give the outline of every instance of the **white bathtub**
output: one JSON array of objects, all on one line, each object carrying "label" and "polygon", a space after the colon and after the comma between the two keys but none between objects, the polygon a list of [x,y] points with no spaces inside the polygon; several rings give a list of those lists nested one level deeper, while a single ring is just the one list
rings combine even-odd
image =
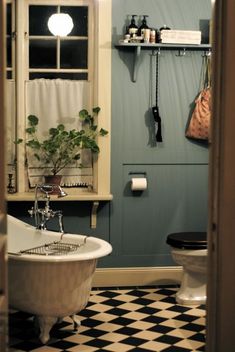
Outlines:
[{"label": "white bathtub", "polygon": [[[32,254],[19,254],[20,251],[49,243],[60,239],[61,234],[56,232],[39,230],[9,215],[7,218],[8,229],[9,277],[9,303],[11,307],[19,310],[34,314],[39,324],[40,330],[40,340],[45,344],[49,339],[49,333],[52,326],[60,319],[66,316],[71,316],[76,327],[79,323],[76,319],[75,314],[82,310],[86,305],[89,298],[92,282],[93,275],[96,267],[97,259],[105,256],[111,253],[112,249],[111,245],[106,241],[93,237],[87,237],[85,245],[80,247],[76,252],[72,252],[65,255],[58,255],[48,256]],[[83,243],[86,236],[70,234],[64,234],[63,241],[75,243]]]}]

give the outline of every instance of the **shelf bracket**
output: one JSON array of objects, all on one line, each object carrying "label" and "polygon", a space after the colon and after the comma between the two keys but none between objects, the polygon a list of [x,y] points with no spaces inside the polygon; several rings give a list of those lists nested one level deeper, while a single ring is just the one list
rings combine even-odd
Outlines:
[{"label": "shelf bracket", "polygon": [[97,211],[99,204],[99,202],[97,201],[93,201],[92,205],[91,216],[91,220],[90,227],[93,229],[95,229],[97,225]]},{"label": "shelf bracket", "polygon": [[133,70],[132,82],[136,82],[137,78],[137,74],[138,66],[140,58],[141,50],[141,46],[137,46],[135,49],[134,55]]}]

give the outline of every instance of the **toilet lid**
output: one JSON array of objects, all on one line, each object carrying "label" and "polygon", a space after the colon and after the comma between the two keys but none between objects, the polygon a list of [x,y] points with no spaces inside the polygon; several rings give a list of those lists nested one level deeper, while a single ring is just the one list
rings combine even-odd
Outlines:
[{"label": "toilet lid", "polygon": [[173,233],[168,235],[167,238],[167,244],[171,245],[172,247],[190,249],[206,249],[207,247],[207,233],[205,232],[181,232],[177,233]]}]

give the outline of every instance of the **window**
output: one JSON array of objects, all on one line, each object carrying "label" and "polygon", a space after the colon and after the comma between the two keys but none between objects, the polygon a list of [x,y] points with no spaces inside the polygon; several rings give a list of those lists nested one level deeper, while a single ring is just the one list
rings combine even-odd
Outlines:
[{"label": "window", "polygon": [[16,117],[16,96],[15,73],[15,47],[16,39],[15,32],[16,34],[15,23],[15,2],[8,0],[6,6],[6,77],[7,79],[5,84],[6,92],[6,99],[5,103],[7,118],[5,122],[6,140],[7,144],[5,148],[6,152],[6,163],[7,183],[8,191],[14,190],[15,177],[13,181],[13,176],[15,169],[15,157],[16,153],[15,146],[13,143],[16,137],[15,133],[16,131],[15,125]]},{"label": "window", "polygon": [[[28,11],[28,63],[29,79],[44,78],[54,79],[56,78],[78,80],[88,80],[89,65],[88,64],[88,56],[91,55],[88,51],[88,42],[91,36],[89,32],[89,21],[90,11],[88,6],[57,6],[29,4]],[[66,13],[70,15],[74,22],[74,26],[71,33],[65,37],[56,37],[51,34],[48,28],[47,23],[51,15],[56,13]]]},{"label": "window", "polygon": [[7,16],[6,14],[7,19],[6,24],[7,22],[6,31],[6,38],[7,48],[6,52],[7,58],[6,57],[7,69],[7,79],[14,79],[15,75],[15,11],[14,2],[8,2],[6,8]]},{"label": "window", "polygon": [[[14,71],[14,59],[16,68],[16,109],[14,123],[17,138],[25,139],[25,134],[27,110],[27,88],[30,83],[42,78],[51,81],[59,79],[63,81],[80,82],[88,87],[90,94],[82,94],[88,97],[89,107],[100,106],[99,125],[110,132],[111,105],[111,0],[96,1],[92,0],[19,0],[15,2],[12,0],[9,9],[8,26],[13,28],[15,15],[17,27],[11,33],[17,33],[16,37],[11,35],[9,29],[7,34],[11,40],[11,48],[8,55],[9,63],[8,71]],[[100,154],[93,166],[94,177],[93,184],[93,195],[84,193],[84,189],[71,191],[71,199],[78,199],[82,195],[88,199],[110,199],[110,133],[107,137],[98,139]],[[17,146],[15,157],[16,163],[16,182],[17,194],[8,197],[13,200],[29,200],[33,198],[33,192],[29,193],[29,181],[27,175],[25,145],[22,143]],[[53,36],[48,30],[46,24],[50,14],[63,11],[68,12],[75,22],[80,22],[80,26],[76,26],[68,36],[59,38]]]}]

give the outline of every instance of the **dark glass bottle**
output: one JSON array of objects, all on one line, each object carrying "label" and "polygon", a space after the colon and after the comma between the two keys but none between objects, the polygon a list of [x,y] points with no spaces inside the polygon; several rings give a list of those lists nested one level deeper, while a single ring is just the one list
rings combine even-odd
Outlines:
[{"label": "dark glass bottle", "polygon": [[148,29],[150,27],[148,27],[146,18],[150,16],[147,15],[143,15],[142,23],[138,30],[138,35],[143,37],[144,35],[144,29]]},{"label": "dark glass bottle", "polygon": [[164,24],[163,27],[160,28],[159,31],[166,30],[170,30],[170,26],[169,28],[168,26]]},{"label": "dark glass bottle", "polygon": [[162,30],[169,30],[172,28],[168,27],[165,23],[163,26],[163,27],[160,28],[158,34],[158,41],[161,42],[162,42],[161,33]]},{"label": "dark glass bottle", "polygon": [[130,36],[137,35],[138,29],[138,28],[135,22],[135,17],[138,15],[132,15],[132,17],[130,25],[128,27],[128,34],[132,35]]}]

